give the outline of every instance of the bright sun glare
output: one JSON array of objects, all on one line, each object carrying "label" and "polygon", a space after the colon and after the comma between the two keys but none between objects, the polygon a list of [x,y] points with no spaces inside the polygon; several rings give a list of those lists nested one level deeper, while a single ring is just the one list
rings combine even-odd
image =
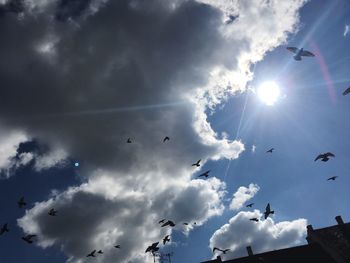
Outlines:
[{"label": "bright sun glare", "polygon": [[267,105],[271,106],[275,104],[275,102],[279,99],[280,95],[280,91],[279,87],[277,83],[273,81],[265,81],[267,82],[263,82],[258,88],[257,94],[258,94],[260,100]]}]

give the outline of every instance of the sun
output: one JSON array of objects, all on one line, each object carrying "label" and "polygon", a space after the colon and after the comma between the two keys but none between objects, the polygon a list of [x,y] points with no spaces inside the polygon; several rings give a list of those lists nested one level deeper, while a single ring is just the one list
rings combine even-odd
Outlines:
[{"label": "sun", "polygon": [[263,82],[258,88],[257,93],[260,100],[267,105],[271,106],[275,104],[279,98],[280,96],[280,89],[277,83],[273,81],[265,81],[267,82]]}]

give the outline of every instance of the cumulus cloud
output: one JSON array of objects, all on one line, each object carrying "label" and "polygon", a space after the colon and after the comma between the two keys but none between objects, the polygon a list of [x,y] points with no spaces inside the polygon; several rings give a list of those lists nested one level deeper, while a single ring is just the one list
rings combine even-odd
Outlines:
[{"label": "cumulus cloud", "polygon": [[257,184],[252,184],[252,183],[247,187],[243,186],[239,187],[237,191],[233,194],[233,198],[230,204],[230,209],[233,210],[239,210],[244,204],[244,203],[253,198],[260,188]]},{"label": "cumulus cloud", "polygon": [[27,164],[32,158],[31,154],[20,154],[16,159],[17,154],[17,150],[20,144],[28,140],[27,136],[24,132],[16,130],[8,130],[2,126],[0,134],[0,171],[1,177],[8,178],[11,174],[11,168],[12,168]]},{"label": "cumulus cloud", "polygon": [[[240,212],[229,220],[228,224],[224,225],[214,233],[210,239],[210,248],[217,247],[224,248],[222,249],[230,248],[230,251],[226,255],[222,255],[222,259],[230,259],[240,257],[247,256],[246,246],[251,246],[254,253],[259,253],[275,249],[279,249],[297,245],[305,241],[307,220],[305,219],[299,219],[291,221],[275,222],[270,218],[263,220],[263,214],[258,210],[254,210],[254,212]],[[254,217],[262,219],[262,220],[256,223],[249,220],[249,219]]]},{"label": "cumulus cloud", "polygon": [[[25,232],[38,232],[41,246],[58,245],[70,257],[69,261],[76,262],[98,243],[106,247],[119,239],[130,249],[119,256],[120,262],[143,260],[139,253],[148,243],[159,239],[167,230],[160,230],[152,224],[161,217],[204,224],[211,216],[221,215],[223,208],[224,183],[216,179],[204,180],[191,180],[192,168],[190,164],[197,160],[237,159],[244,148],[243,142],[217,134],[208,121],[208,116],[231,95],[245,90],[247,82],[252,79],[251,65],[262,59],[266,52],[286,41],[289,34],[297,30],[299,9],[306,1],[232,1],[152,0],[148,1],[132,0],[109,1],[105,0],[77,1],[43,0],[25,2],[24,6],[1,10],[0,34],[4,37],[0,44],[0,76],[4,89],[0,98],[0,122],[16,128],[48,146],[50,154],[36,158],[35,167],[39,170],[59,164],[67,157],[71,156],[83,162],[80,174],[85,177],[82,185],[54,195],[51,199],[36,204],[19,222]],[[51,205],[60,210],[59,225],[53,228],[51,219],[44,216]],[[110,262],[114,252],[98,259],[102,262]],[[225,23],[228,14],[234,14],[236,18],[230,24]],[[161,143],[165,135],[171,138],[169,142]],[[137,231],[141,233],[139,239],[131,238]],[[23,154],[23,164],[31,157]],[[64,229],[68,218],[72,225]],[[125,143],[129,136],[134,143]],[[80,240],[83,232],[87,240]],[[80,218],[87,220],[81,225]]]},{"label": "cumulus cloud", "polygon": [[[128,262],[142,259],[144,263],[147,257],[144,252],[147,244],[159,241],[172,231],[168,228],[161,228],[157,221],[163,218],[171,219],[177,224],[175,229],[184,231],[182,223],[191,221],[201,225],[211,216],[220,215],[223,211],[221,200],[225,187],[223,183],[214,178],[206,181],[202,180],[193,180],[187,185],[173,189],[162,190],[151,187],[146,191],[135,190],[131,191],[116,187],[106,187],[115,185],[110,176],[103,174],[100,170],[100,176],[96,177],[87,183],[77,187],[73,187],[64,192],[55,195],[47,201],[36,204],[33,209],[27,211],[24,217],[18,220],[18,224],[28,233],[37,233],[39,238],[38,243],[43,248],[56,244],[61,245],[68,257],[68,262],[82,262],[88,252],[98,248],[104,250],[104,257],[97,262]],[[54,218],[48,217],[47,212],[54,207],[58,212],[58,216]],[[121,244],[122,249],[118,250],[112,247],[116,244]],[[152,191],[154,195],[150,195],[148,191]]]}]

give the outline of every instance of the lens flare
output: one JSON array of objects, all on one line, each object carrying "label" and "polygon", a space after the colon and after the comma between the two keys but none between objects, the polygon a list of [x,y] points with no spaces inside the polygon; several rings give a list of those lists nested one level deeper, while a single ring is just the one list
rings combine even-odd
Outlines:
[{"label": "lens flare", "polygon": [[277,83],[273,81],[266,81],[268,82],[263,82],[259,87],[257,91],[258,96],[261,101],[267,105],[271,106],[275,104],[279,98],[280,96],[280,89]]}]

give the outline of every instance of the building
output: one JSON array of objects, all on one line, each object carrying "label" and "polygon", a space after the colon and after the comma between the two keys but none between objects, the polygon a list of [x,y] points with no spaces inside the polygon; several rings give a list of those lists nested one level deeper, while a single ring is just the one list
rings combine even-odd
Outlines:
[{"label": "building", "polygon": [[307,226],[307,235],[306,239],[308,244],[300,246],[266,252],[258,254],[254,254],[251,246],[247,247],[248,256],[230,260],[222,261],[220,256],[213,260],[202,262],[203,263],[222,263],[220,262],[229,263],[282,263],[308,262],[327,263],[350,263],[350,223],[344,223],[341,216],[336,216],[337,225],[314,230],[311,224]]}]

